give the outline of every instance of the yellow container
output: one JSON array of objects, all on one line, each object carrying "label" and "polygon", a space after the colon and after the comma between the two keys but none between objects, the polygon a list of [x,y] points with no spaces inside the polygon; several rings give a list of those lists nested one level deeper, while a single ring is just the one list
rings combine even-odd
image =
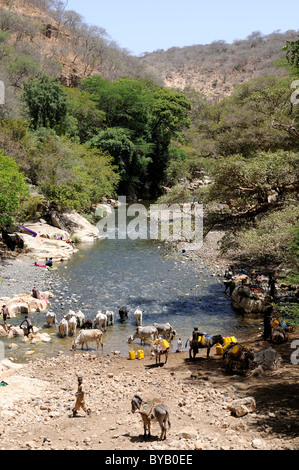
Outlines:
[{"label": "yellow container", "polygon": [[224,344],[223,349],[222,347],[223,350],[223,354],[225,352],[228,347],[229,347],[231,343],[230,342],[226,342],[228,343]]},{"label": "yellow container", "polygon": [[224,349],[218,342],[216,345],[216,354],[219,355],[223,355],[224,351]]},{"label": "yellow container", "polygon": [[170,347],[169,342],[168,344],[167,340],[164,339],[163,342],[164,347],[167,349],[171,348]]},{"label": "yellow container", "polygon": [[235,355],[239,352],[240,347],[237,343],[237,345],[235,345],[231,351],[231,353]]},{"label": "yellow container", "polygon": [[272,324],[272,328],[275,328],[278,324],[279,326],[279,323],[276,319]]},{"label": "yellow container", "polygon": [[229,338],[231,343],[237,343],[237,341],[235,337],[234,336]]},{"label": "yellow container", "polygon": [[130,360],[134,360],[135,358],[135,351],[134,350],[130,350],[129,353],[129,358]]},{"label": "yellow container", "polygon": [[230,338],[228,337],[224,338],[223,337],[224,343],[225,345],[230,343]]},{"label": "yellow container", "polygon": [[137,353],[137,358],[140,359],[144,359],[144,351],[142,350],[138,350]]},{"label": "yellow container", "polygon": [[202,335],[198,337],[198,342],[201,344],[203,344],[206,334],[207,333],[203,333]]}]

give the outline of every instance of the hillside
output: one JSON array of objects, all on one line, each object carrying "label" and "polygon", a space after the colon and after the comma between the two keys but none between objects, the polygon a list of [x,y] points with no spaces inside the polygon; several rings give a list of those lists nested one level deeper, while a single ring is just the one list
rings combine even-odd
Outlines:
[{"label": "hillside", "polygon": [[[9,37],[8,42],[17,55],[24,59],[29,58],[37,64],[39,70],[29,70],[25,67],[20,67],[19,74],[14,73],[19,80],[14,86],[20,86],[20,82],[27,76],[36,75],[40,69],[47,74],[60,78],[61,83],[67,86],[77,86],[80,79],[97,73],[107,80],[113,80],[125,75],[129,75],[135,78],[143,77],[154,78],[152,74],[139,65],[138,60],[116,44],[102,27],[86,25],[82,16],[73,11],[67,10],[62,6],[63,2],[52,2],[48,0],[0,0],[0,30]],[[8,37],[2,36],[1,42]],[[0,71],[3,76],[2,66]]]},{"label": "hillside", "polygon": [[[9,44],[23,59],[9,76],[7,81],[18,88],[24,79],[41,70],[53,76],[59,77],[63,85],[76,86],[81,78],[99,74],[105,79],[113,81],[122,76],[129,76],[133,78],[148,78],[161,85],[177,89],[192,88],[215,101],[230,95],[237,86],[254,78],[271,74],[285,75],[285,67],[277,68],[277,62],[286,56],[281,50],[287,40],[295,40],[299,32],[291,30],[284,33],[278,32],[265,36],[258,32],[252,33],[248,38],[236,41],[232,44],[228,44],[224,41],[218,41],[205,45],[197,45],[181,48],[174,47],[168,50],[158,50],[138,58],[133,56],[125,49],[119,47],[103,28],[86,24],[83,17],[74,11],[68,10],[64,2],[53,2],[49,0],[0,0],[0,31],[9,33]],[[39,65],[38,70],[30,68],[24,59],[29,58]],[[0,63],[1,76],[7,76]]]},{"label": "hillside", "polygon": [[178,89],[191,88],[204,94],[215,101],[230,95],[234,89],[243,83],[258,77],[274,74],[283,76],[286,72],[284,67],[278,67],[278,63],[285,57],[285,53],[281,51],[287,40],[296,40],[298,32],[291,30],[284,33],[278,32],[265,36],[258,32],[252,33],[247,39],[234,41],[233,45],[222,41],[216,41],[206,45],[197,45],[181,48],[174,47],[168,50],[158,50],[152,53],[145,54],[140,60],[147,67],[151,67],[158,76],[162,78],[165,86]]}]

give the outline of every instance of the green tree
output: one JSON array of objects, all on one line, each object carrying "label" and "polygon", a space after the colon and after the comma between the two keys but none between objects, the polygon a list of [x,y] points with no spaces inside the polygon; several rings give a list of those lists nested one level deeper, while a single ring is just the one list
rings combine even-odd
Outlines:
[{"label": "green tree", "polygon": [[20,171],[16,163],[12,157],[5,155],[1,149],[0,154],[0,226],[3,227],[12,223],[15,215],[19,207],[21,198],[26,196],[27,192],[27,187],[25,177]]},{"label": "green tree", "polygon": [[[83,81],[83,87],[92,95],[100,110],[105,111],[106,124],[110,135],[112,127],[116,129],[117,139],[123,150],[122,155],[121,169],[122,179],[125,184],[130,180],[131,186],[136,184],[145,185],[151,184],[153,194],[158,193],[161,183],[165,180],[169,157],[169,149],[173,140],[182,140],[182,129],[191,124],[188,112],[191,107],[190,103],[184,95],[158,86],[148,80],[135,80],[127,78],[123,78],[111,83],[99,77],[91,77]],[[98,136],[92,141],[92,145],[99,141]],[[127,146],[128,153],[124,159],[124,150]],[[116,158],[116,151],[112,150],[112,155]],[[122,129],[121,144],[119,130]],[[131,171],[125,177],[125,170]],[[104,137],[102,133],[100,140]],[[108,150],[107,144],[104,148]],[[136,171],[133,170],[136,164]]]},{"label": "green tree", "polygon": [[48,128],[63,127],[67,116],[67,97],[62,87],[56,79],[53,79],[46,75],[40,78],[34,78],[25,83],[24,84],[24,89],[23,96],[30,118],[31,126],[35,129],[42,127]]},{"label": "green tree", "polygon": [[90,140],[89,143],[90,147],[96,147],[106,152],[113,157],[113,161],[117,166],[121,181],[119,188],[119,191],[123,193],[133,195],[140,184],[150,160],[146,155],[148,151],[148,146],[143,144],[141,146],[131,140],[130,135],[127,130],[119,128],[110,128],[99,133]]},{"label": "green tree", "polygon": [[76,134],[79,138],[82,144],[91,138],[104,127],[105,119],[105,112],[98,109],[97,104],[91,99],[91,95],[86,91],[74,88],[66,88],[65,90],[68,99],[67,104],[68,112],[75,120]]},{"label": "green tree", "polygon": [[295,41],[286,41],[286,45],[283,49],[286,53],[286,57],[289,64],[299,69],[299,39]]}]

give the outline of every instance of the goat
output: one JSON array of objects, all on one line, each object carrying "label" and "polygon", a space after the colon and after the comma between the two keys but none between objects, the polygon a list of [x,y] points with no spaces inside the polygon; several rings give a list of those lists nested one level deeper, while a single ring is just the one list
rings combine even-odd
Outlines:
[{"label": "goat", "polygon": [[134,413],[138,410],[141,415],[143,421],[144,431],[144,437],[146,437],[148,431],[148,436],[151,437],[151,421],[157,420],[160,426],[161,430],[161,434],[160,439],[161,441],[166,439],[166,435],[167,429],[171,428],[170,418],[169,413],[169,409],[158,400],[153,400],[144,402],[140,396],[136,395],[131,401],[131,405],[132,413]]},{"label": "goat", "polygon": [[185,346],[186,348],[189,341],[190,346],[189,353],[189,357],[190,359],[194,359],[199,349],[206,348],[207,348],[207,359],[209,359],[210,353],[211,348],[218,343],[223,344],[224,344],[224,340],[222,336],[221,335],[218,335],[214,336],[205,336],[202,342],[200,342],[197,340],[188,339]]},{"label": "goat", "polygon": [[85,343],[88,351],[88,343],[92,342],[96,342],[96,350],[98,355],[98,349],[100,345],[102,350],[102,356],[103,354],[103,344],[102,340],[103,336],[103,332],[100,330],[81,330],[75,341],[73,341],[72,346],[72,350],[74,351],[77,347],[81,345],[81,347],[82,351]]}]

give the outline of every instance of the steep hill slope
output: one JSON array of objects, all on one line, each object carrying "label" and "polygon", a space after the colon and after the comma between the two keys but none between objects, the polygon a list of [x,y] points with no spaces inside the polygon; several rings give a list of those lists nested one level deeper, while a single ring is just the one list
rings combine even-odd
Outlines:
[{"label": "steep hill slope", "polygon": [[163,80],[166,87],[182,89],[189,87],[205,94],[215,101],[230,95],[235,88],[242,83],[252,79],[270,74],[285,75],[285,67],[277,67],[286,54],[281,51],[287,40],[295,40],[298,36],[298,32],[292,30],[285,33],[275,32],[269,35],[265,36],[258,32],[252,33],[246,40],[237,40],[232,44],[228,44],[224,41],[216,41],[207,45],[197,45],[181,48],[174,47],[166,51],[160,50],[145,55],[140,59],[144,65],[152,67]]},{"label": "steep hill slope", "polygon": [[82,17],[75,12],[64,8],[64,2],[52,2],[48,0],[0,0],[0,30],[2,34],[0,41],[6,40],[11,48],[19,55],[29,57],[35,61],[45,73],[59,77],[62,83],[68,86],[76,86],[79,79],[98,73],[108,80],[115,80],[121,76],[128,75],[135,78],[145,77],[155,79],[153,75],[134,57],[129,54],[126,50],[122,49],[112,40],[104,29],[100,27],[87,25]]}]

